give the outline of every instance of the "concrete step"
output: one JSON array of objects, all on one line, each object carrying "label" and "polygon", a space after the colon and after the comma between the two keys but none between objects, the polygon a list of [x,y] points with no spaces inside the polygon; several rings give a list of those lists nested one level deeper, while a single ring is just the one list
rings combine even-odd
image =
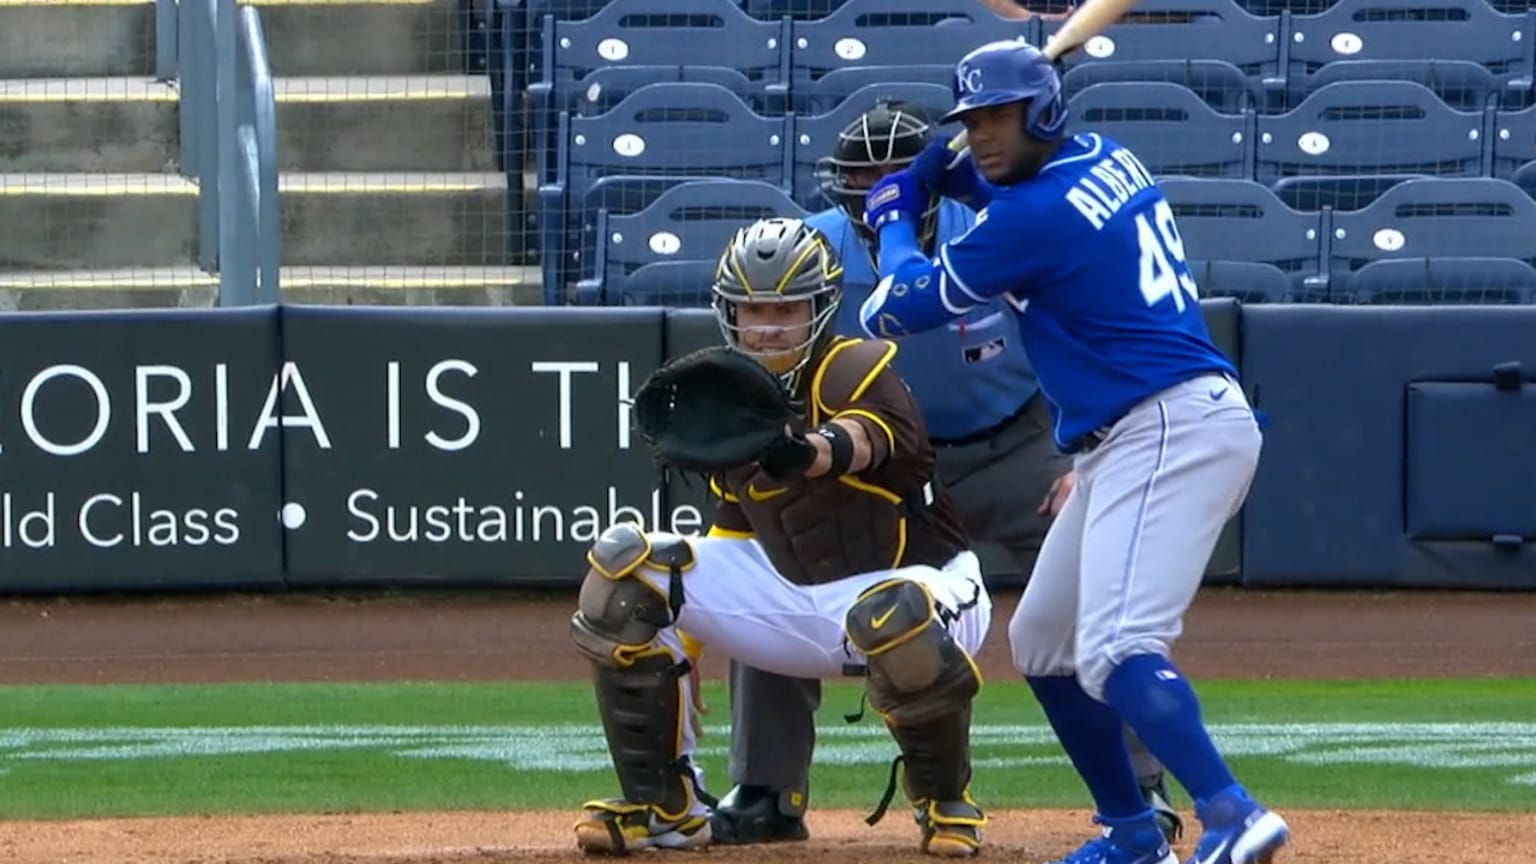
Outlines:
[{"label": "concrete step", "polygon": [[192,263],[195,259],[197,231],[197,185],[177,175],[146,173],[91,174],[71,173],[0,174],[0,266],[0,271],[161,266]]},{"label": "concrete step", "polygon": [[179,143],[177,91],[173,86],[144,77],[0,80],[0,172],[176,172]]},{"label": "concrete step", "polygon": [[[543,301],[538,267],[466,268],[420,268],[284,267],[281,276],[284,302],[338,305],[374,305],[483,306],[538,305]],[[35,311],[93,309],[203,307],[214,306],[219,276],[191,267],[89,271],[60,271],[33,273],[0,272],[0,310]]]},{"label": "concrete step", "polygon": [[[280,168],[284,170],[325,171],[487,171],[495,170],[489,80],[483,76],[438,76],[277,79]],[[179,162],[178,94],[175,86],[144,77],[0,80],[0,172],[174,172]]]},{"label": "concrete step", "polygon": [[440,75],[330,78],[283,78],[277,80],[279,159],[282,170],[315,171],[392,171],[487,172],[496,170],[490,85],[487,76]]},{"label": "concrete step", "polygon": [[448,73],[463,71],[463,53],[457,33],[456,0],[251,0],[251,4],[259,8],[269,49],[269,57],[275,76],[343,76]]},{"label": "concrete step", "polygon": [[521,240],[521,230],[508,236],[506,181],[501,173],[328,173],[285,174],[279,179],[283,197],[284,262],[293,265],[340,265],[500,266],[515,260],[508,240]]},{"label": "concrete step", "polygon": [[154,0],[0,0],[0,78],[152,75],[155,52]]}]

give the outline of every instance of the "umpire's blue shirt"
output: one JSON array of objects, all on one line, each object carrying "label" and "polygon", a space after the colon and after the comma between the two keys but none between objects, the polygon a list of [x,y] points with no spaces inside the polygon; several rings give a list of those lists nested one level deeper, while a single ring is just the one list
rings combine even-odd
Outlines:
[{"label": "umpire's blue shirt", "polygon": [[[960,439],[990,429],[1016,413],[1038,392],[1039,386],[1021,342],[1017,318],[1001,299],[973,308],[968,314],[944,327],[902,338],[893,364],[911,390],[923,414],[931,438]],[[836,207],[813,214],[805,220],[828,237],[844,266],[843,297],[834,329],[841,335],[867,338],[859,323],[859,308],[873,291],[878,277],[871,257],[845,213]],[[962,204],[945,199],[939,208],[937,241],[941,243],[964,234],[974,222],[975,213]]]}]

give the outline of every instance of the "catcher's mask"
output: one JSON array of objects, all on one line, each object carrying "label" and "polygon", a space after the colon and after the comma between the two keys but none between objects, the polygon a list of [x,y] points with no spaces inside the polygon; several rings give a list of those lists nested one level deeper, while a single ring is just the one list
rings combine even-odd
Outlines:
[{"label": "catcher's mask", "polygon": [[[843,210],[859,234],[868,242],[874,242],[875,236],[863,220],[865,195],[880,177],[907,166],[919,155],[933,137],[933,126],[924,109],[910,103],[879,101],[874,108],[859,116],[840,132],[832,154],[818,161],[816,172],[822,194],[829,202]],[[930,199],[919,230],[919,243],[928,249],[937,229],[938,196]]]},{"label": "catcher's mask", "polygon": [[[740,229],[725,248],[717,264],[712,286],[714,312],[728,345],[752,357],[783,380],[793,393],[800,372],[816,353],[817,346],[828,333],[841,299],[842,265],[824,236],[798,218],[769,218]],[[738,311],[743,305],[807,303],[809,318],[792,324],[741,326]],[[779,342],[770,348],[753,347],[749,342]]]}]

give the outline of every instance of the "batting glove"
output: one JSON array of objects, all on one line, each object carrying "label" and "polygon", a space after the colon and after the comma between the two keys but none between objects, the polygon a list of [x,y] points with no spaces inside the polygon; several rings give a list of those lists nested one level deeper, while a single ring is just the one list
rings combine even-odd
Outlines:
[{"label": "batting glove", "polygon": [[899,220],[916,222],[931,195],[908,169],[902,169],[885,176],[875,183],[867,194],[865,200],[864,220],[869,227],[878,232],[883,225]]},{"label": "batting glove", "polygon": [[925,187],[940,196],[967,203],[976,198],[983,182],[976,171],[969,151],[962,156],[949,148],[950,137],[932,140],[907,168],[916,176]]}]

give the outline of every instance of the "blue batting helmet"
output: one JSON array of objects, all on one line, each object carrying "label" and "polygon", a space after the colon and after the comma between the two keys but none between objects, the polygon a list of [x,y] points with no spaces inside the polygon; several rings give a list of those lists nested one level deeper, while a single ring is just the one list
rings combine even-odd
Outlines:
[{"label": "blue batting helmet", "polygon": [[1020,38],[989,43],[973,50],[960,60],[956,67],[953,88],[956,106],[940,120],[946,124],[957,119],[964,113],[973,109],[1024,101],[1030,102],[1025,114],[1025,131],[1035,138],[1050,141],[1060,138],[1065,130],[1067,115],[1060,79],[1053,64],[1041,51]]}]

